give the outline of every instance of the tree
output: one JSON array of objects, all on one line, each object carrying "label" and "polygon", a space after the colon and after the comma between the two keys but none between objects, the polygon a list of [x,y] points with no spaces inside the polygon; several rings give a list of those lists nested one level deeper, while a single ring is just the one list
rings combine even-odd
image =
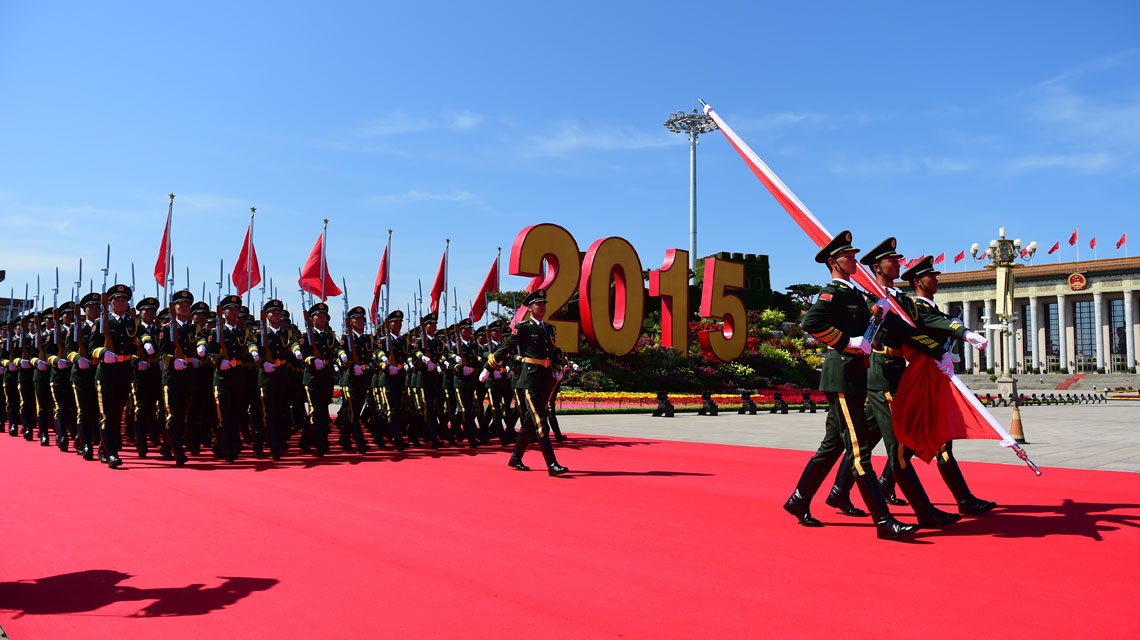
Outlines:
[{"label": "tree", "polygon": [[813,284],[794,284],[785,288],[789,294],[796,297],[804,305],[810,304],[813,298],[822,291],[822,286]]}]

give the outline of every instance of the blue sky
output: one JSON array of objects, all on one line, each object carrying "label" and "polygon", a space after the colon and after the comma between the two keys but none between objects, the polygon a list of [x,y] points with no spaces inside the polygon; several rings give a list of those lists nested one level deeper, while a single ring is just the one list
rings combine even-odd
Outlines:
[{"label": "blue sky", "polygon": [[[258,208],[254,244],[287,303],[295,300],[295,275],[328,217],[330,271],[347,279],[353,304],[367,305],[387,230],[393,228],[393,303],[406,304],[421,277],[429,289],[446,237],[452,238],[452,279],[466,308],[501,245],[505,261],[516,232],[530,223],[553,222],[569,228],[583,251],[597,238],[623,235],[638,249],[644,268],[659,267],[666,249],[688,247],[688,150],[686,140],[661,126],[670,113],[707,100],[833,232],[850,227],[864,249],[893,234],[907,256],[956,252],[996,236],[998,226],[1047,248],[1060,239],[1066,261],[1076,254],[1064,241],[1079,226],[1084,260],[1095,234],[1100,258],[1124,253],[1112,247],[1123,232],[1140,233],[1140,5],[1135,2],[1057,3],[767,3],[581,2],[549,8],[537,3],[166,3],[0,3],[0,266],[16,288],[59,265],[66,283],[83,256],[86,281],[112,242],[112,268],[126,281],[133,260],[141,282],[154,267],[169,193],[175,192],[174,248],[180,284],[189,265],[194,292],[216,289],[218,258],[234,264],[253,205]],[[704,136],[698,152],[700,254],[724,250],[769,254],[774,288],[827,277],[810,259],[815,250],[718,133]],[[504,288],[522,288],[523,278],[503,277]]]}]

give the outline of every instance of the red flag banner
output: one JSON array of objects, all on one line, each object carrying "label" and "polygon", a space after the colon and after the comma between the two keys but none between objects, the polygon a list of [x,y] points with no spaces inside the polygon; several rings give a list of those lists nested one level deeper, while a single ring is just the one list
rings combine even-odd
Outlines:
[{"label": "red flag banner", "polygon": [[471,322],[478,322],[482,317],[486,310],[486,301],[485,294],[493,291],[496,292],[499,290],[498,283],[498,258],[496,258],[485,280],[472,305],[469,315]]},{"label": "red flag banner", "polygon": [[155,267],[154,274],[155,278],[161,285],[166,286],[168,274],[167,270],[169,266],[170,246],[171,213],[168,212],[163,234],[162,243]]},{"label": "red flag banner", "polygon": [[382,258],[374,286],[373,298],[370,309],[371,322],[375,324],[377,321],[377,315],[381,289],[387,282],[388,264],[388,248],[386,245]]},{"label": "red flag banner", "polygon": [[1075,246],[1077,242],[1078,238],[1078,231],[1076,228],[1069,239],[1069,243],[1071,246]]},{"label": "red flag banner", "polygon": [[941,253],[934,259],[933,264],[938,264],[944,261],[945,259],[945,252]]},{"label": "red flag banner", "polygon": [[1020,252],[1020,256],[1021,258],[1025,258],[1028,256],[1029,252],[1028,248],[1023,248]]},{"label": "red flag banner", "polygon": [[954,261],[955,264],[961,261],[965,258],[965,252],[964,250],[955,256]]},{"label": "red flag banner", "polygon": [[252,243],[251,230],[252,225],[247,230],[247,234],[237,261],[231,276],[237,295],[241,296],[247,291],[261,282],[261,274],[255,249]]},{"label": "red flag banner", "polygon": [[1119,249],[1125,244],[1126,244],[1126,233],[1121,236],[1120,240],[1116,243],[1116,248]]},{"label": "red flag banner", "polygon": [[1095,248],[1096,246],[1096,240],[1095,236],[1091,239],[1090,244],[1090,248]]},{"label": "red flag banner", "polygon": [[[970,390],[955,376],[948,378],[935,370],[937,376],[913,386],[923,386],[925,393],[937,388],[939,393],[954,394],[967,410],[959,414],[937,415],[938,407],[933,411],[922,406],[915,409],[899,407],[898,398],[893,404],[894,410],[910,411],[909,415],[921,414],[930,420],[954,422],[941,428],[967,434],[977,433],[987,428],[998,435],[1005,447],[1018,448],[1015,440],[980,403]],[[833,237],[811,212],[710,106],[705,105],[704,112],[715,121],[721,131],[757,177],[814,243],[822,249]],[[860,264],[852,278],[864,289],[889,303],[892,311],[909,324],[915,325],[894,299],[889,297],[865,266]],[[933,369],[934,362],[926,362],[927,366]],[[930,360],[919,356],[915,361]],[[937,432],[930,437],[940,437]]]},{"label": "red flag banner", "polygon": [[446,250],[442,257],[430,295],[431,299],[431,313],[438,313],[440,299],[442,294],[446,288],[446,280],[447,254]]},{"label": "red flag banner", "polygon": [[314,296],[320,297],[322,301],[333,296],[341,295],[341,290],[335,285],[335,281],[329,272],[328,267],[323,255],[323,231],[312,250],[303,268],[298,284],[301,289],[310,291]]},{"label": "red flag banner", "polygon": [[1059,241],[1058,241],[1049,249],[1050,250],[1046,253],[1050,255],[1059,249]]}]

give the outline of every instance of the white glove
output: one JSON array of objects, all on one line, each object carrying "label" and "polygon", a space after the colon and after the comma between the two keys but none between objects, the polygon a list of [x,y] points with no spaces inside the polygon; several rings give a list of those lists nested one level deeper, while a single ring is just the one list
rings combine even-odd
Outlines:
[{"label": "white glove", "polygon": [[56,367],[62,370],[66,369],[71,365],[66,359],[60,358],[56,362]]},{"label": "white glove", "polygon": [[38,360],[36,364],[36,368],[41,371],[47,370],[49,366],[47,362],[42,360]]},{"label": "white glove", "polygon": [[413,371],[413,367],[409,364],[404,364],[403,367],[405,371],[409,372]]},{"label": "white glove", "polygon": [[341,353],[340,355],[340,359],[342,363],[342,364],[347,363],[348,359],[348,355],[345,353]]},{"label": "white glove", "polygon": [[380,360],[381,358],[381,362],[386,363],[388,362],[388,360],[387,356],[382,354]]},{"label": "white glove", "polygon": [[104,363],[114,363],[118,360],[118,355],[108,350],[104,352],[103,359]]},{"label": "white glove", "polygon": [[148,342],[143,344],[144,351],[149,355],[154,355],[155,351],[154,346]]},{"label": "white glove", "polygon": [[571,363],[570,366],[572,370],[576,372],[579,371],[579,365],[576,363]]},{"label": "white glove", "polygon": [[509,378],[513,376],[513,372],[510,368],[505,371],[505,375]]},{"label": "white glove", "polygon": [[500,371],[496,370],[493,373],[493,378],[497,380],[501,378],[502,374]]},{"label": "white glove", "polygon": [[556,381],[560,381],[563,377],[563,372],[559,371],[554,374],[554,378]]},{"label": "white glove", "polygon": [[90,360],[82,356],[78,356],[76,361],[79,368],[83,370],[90,368]]},{"label": "white glove", "polygon": [[355,376],[359,376],[363,375],[364,371],[362,367],[359,365],[354,365],[353,370],[353,372]]},{"label": "white glove", "polygon": [[177,371],[181,371],[186,369],[186,360],[179,358],[175,358],[173,361],[173,368]]},{"label": "white glove", "polygon": [[434,371],[436,367],[437,366],[430,362],[428,362],[426,366],[426,367],[429,372]]},{"label": "white glove", "polygon": [[202,361],[197,358],[191,358],[191,362],[193,367],[198,369],[201,365]]},{"label": "white glove", "polygon": [[870,355],[872,348],[871,344],[864,340],[862,336],[852,336],[849,340],[848,345],[848,349],[860,351],[866,355]]},{"label": "white glove", "polygon": [[149,369],[149,364],[148,362],[144,360],[140,360],[138,363],[138,370],[141,371],[145,371]]},{"label": "white glove", "polygon": [[271,373],[275,371],[276,367],[277,366],[270,362],[264,362],[262,365],[263,370],[267,373]]},{"label": "white glove", "polygon": [[13,372],[18,370],[18,366],[19,365],[14,362],[10,362],[8,365],[8,370]]},{"label": "white glove", "polygon": [[421,357],[422,362],[423,362],[427,365],[431,365],[432,363],[431,359],[427,356],[426,355]]},{"label": "white glove", "polygon": [[457,355],[455,357],[455,362],[458,366],[463,364],[463,360],[461,356]]},{"label": "white glove", "polygon": [[255,363],[260,361],[261,357],[258,351],[257,352],[256,350],[252,352],[252,357]]},{"label": "white glove", "polygon": [[940,372],[948,377],[952,377],[954,374],[954,368],[952,360],[949,353],[944,353],[937,366]]},{"label": "white glove", "polygon": [[396,366],[390,365],[388,367],[388,371],[389,375],[393,375],[397,374],[399,370]]},{"label": "white glove", "polygon": [[206,355],[207,349],[206,345],[199,345],[196,351],[199,357],[205,357]]},{"label": "white glove", "polygon": [[19,364],[20,368],[27,369],[31,367],[31,365],[30,361],[25,359],[20,359]]},{"label": "white glove", "polygon": [[219,369],[223,371],[229,370],[232,366],[231,360],[227,359],[222,359],[219,364]]},{"label": "white glove", "polygon": [[873,312],[875,316],[881,317],[885,317],[885,314],[889,312],[890,306],[889,300],[886,298],[878,299],[873,306]]},{"label": "white glove", "polygon": [[471,368],[467,366],[463,366],[462,371],[462,375],[466,376],[471,374],[469,373],[473,372]]},{"label": "white glove", "polygon": [[324,361],[318,358],[314,358],[313,365],[316,370],[322,370],[325,365]]},{"label": "white glove", "polygon": [[985,336],[969,330],[967,330],[964,337],[969,344],[978,350],[984,350],[988,345],[989,341]]},{"label": "white glove", "polygon": [[298,349],[293,351],[293,356],[299,360],[303,359],[303,355],[301,351]]},{"label": "white glove", "polygon": [[[484,369],[479,375],[478,380],[481,382],[485,382],[488,378],[490,373],[488,370]],[[496,376],[497,378],[497,371]]]}]

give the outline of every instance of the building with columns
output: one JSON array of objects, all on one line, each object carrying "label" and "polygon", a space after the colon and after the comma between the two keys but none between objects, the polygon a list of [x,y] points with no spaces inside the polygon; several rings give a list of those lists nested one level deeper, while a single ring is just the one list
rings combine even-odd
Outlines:
[{"label": "building with columns", "polygon": [[[1140,336],[1136,306],[1136,293],[1140,288],[1140,256],[1053,264],[1022,265],[1014,269],[1014,330],[1007,344],[1000,344],[1000,331],[984,330],[991,343],[986,350],[961,349],[961,369],[971,374],[999,368],[993,364],[1002,362],[1003,350],[1011,354],[1014,372],[1087,372],[1126,373],[1136,367],[1136,343]],[[944,272],[939,278],[939,290],[934,299],[943,312],[964,319],[966,326],[981,333],[985,324],[996,324],[997,288],[994,270],[980,269],[961,272]]]}]

